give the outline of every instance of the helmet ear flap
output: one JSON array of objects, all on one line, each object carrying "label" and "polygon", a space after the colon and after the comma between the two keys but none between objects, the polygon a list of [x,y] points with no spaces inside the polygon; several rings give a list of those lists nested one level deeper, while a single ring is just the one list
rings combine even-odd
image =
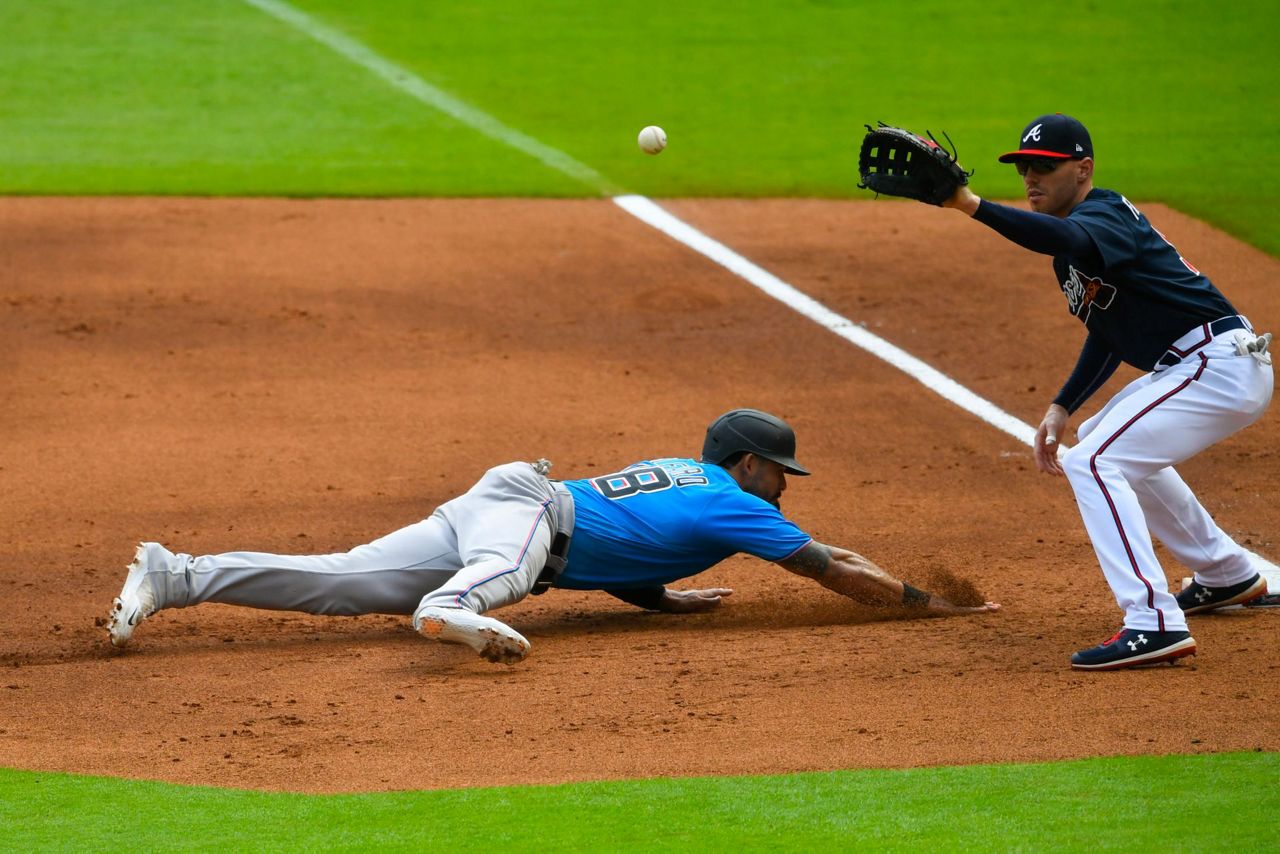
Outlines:
[{"label": "helmet ear flap", "polygon": [[703,462],[722,464],[732,452],[726,449],[725,433],[722,422],[725,416],[721,416],[708,427],[704,441],[701,458]]}]

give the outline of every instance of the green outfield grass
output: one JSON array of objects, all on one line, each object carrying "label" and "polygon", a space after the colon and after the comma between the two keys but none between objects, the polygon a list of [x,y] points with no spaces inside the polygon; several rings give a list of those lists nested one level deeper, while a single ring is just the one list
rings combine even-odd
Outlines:
[{"label": "green outfield grass", "polygon": [[702,851],[936,850],[941,851],[1274,851],[1280,753],[1239,753],[1219,755],[1112,758],[1063,763],[800,774],[770,777],[669,779],[555,786],[318,796],[181,787],[157,783],[11,771],[0,772],[0,825],[6,850],[400,850],[427,844],[453,851],[697,850]]},{"label": "green outfield grass", "polygon": [[[296,6],[421,78],[601,174],[619,188],[654,196],[798,196],[870,198],[856,188],[855,149],[865,121],[950,132],[979,192],[1000,199],[1020,195],[1014,172],[993,162],[1034,114],[1058,109],[1081,117],[1094,132],[1099,182],[1139,200],[1165,201],[1280,255],[1280,66],[1274,46],[1280,31],[1274,0],[1213,4],[1188,0],[1133,0],[1052,8],[976,0],[644,3],[297,0]],[[0,770],[0,850],[204,849],[265,850],[400,848],[447,841],[450,850],[870,849],[1240,851],[1274,849],[1280,761],[1273,752],[1215,756],[1119,758],[1047,765],[995,766],[320,797],[176,787],[153,783]],[[86,194],[580,196],[601,192],[416,101],[359,66],[242,0],[16,0],[0,3],[0,194]],[[667,128],[671,148],[656,158],[639,154],[634,135],[652,122]]]},{"label": "green outfield grass", "polygon": [[[1184,0],[1128,0],[1054,12],[1011,2],[924,0],[907,6],[878,2],[587,3],[576,0],[420,3],[415,0],[298,0],[294,5],[506,124],[594,168],[621,188],[656,196],[709,195],[858,197],[852,154],[863,123],[879,119],[953,135],[981,193],[1008,198],[1021,192],[1012,170],[994,163],[1031,116],[1056,109],[1078,115],[1095,132],[1099,183],[1200,215],[1274,253],[1280,253],[1280,146],[1269,144],[1280,129],[1280,65],[1273,47],[1280,32],[1274,0],[1244,0],[1229,6]],[[590,195],[595,191],[422,105],[298,31],[240,0],[45,0],[0,5],[0,192],[356,195]],[[659,158],[639,154],[634,134],[650,122],[665,126],[672,144]]]}]

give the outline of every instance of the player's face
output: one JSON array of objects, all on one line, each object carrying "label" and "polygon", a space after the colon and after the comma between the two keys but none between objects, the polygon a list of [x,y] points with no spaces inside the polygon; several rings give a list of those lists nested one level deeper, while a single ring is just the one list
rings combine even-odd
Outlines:
[{"label": "player's face", "polygon": [[1016,167],[1023,180],[1027,198],[1033,211],[1064,218],[1082,198],[1082,188],[1087,192],[1086,184],[1092,173],[1092,160],[1036,158],[1017,162]]},{"label": "player's face", "polygon": [[786,489],[785,468],[777,463],[752,454],[746,459],[740,484],[743,490],[772,504],[776,507],[780,506],[781,493]]}]

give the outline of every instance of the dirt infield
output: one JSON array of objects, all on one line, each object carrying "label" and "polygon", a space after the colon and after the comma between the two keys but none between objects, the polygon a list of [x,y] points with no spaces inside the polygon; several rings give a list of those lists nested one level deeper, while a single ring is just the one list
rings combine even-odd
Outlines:
[{"label": "dirt infield", "polygon": [[[1028,449],[603,201],[328,201],[137,199],[0,199],[0,766],[270,789],[325,792],[1052,759],[1114,754],[1280,749],[1280,611],[1235,612],[1193,620],[1201,654],[1189,664],[1110,674],[1074,674],[1066,665],[1072,650],[1105,639],[1120,623],[1064,481],[1037,474]],[[511,669],[417,638],[403,617],[325,618],[210,605],[164,612],[141,627],[127,653],[108,647],[104,617],[139,538],[197,554],[249,548],[290,554],[340,551],[423,517],[497,461],[548,456],[562,478],[601,474],[646,456],[696,454],[709,418],[733,406],[755,406],[783,414],[798,430],[800,458],[816,476],[792,480],[783,508],[817,539],[855,549],[921,586],[951,571],[1006,607],[985,618],[892,622],[761,561],[736,557],[685,585],[736,588],[719,613],[683,617],[643,613],[603,594],[554,591],[501,612],[534,643],[530,659]],[[676,201],[668,209],[1032,425],[1069,371],[1083,335],[1053,284],[1049,264],[950,212],[899,203]],[[1280,421],[1274,414],[1180,468],[1222,526],[1255,551],[1280,558],[1280,515],[1275,492]],[[1263,329],[1280,329],[1280,262],[1159,205],[1145,206],[1153,221]]]}]

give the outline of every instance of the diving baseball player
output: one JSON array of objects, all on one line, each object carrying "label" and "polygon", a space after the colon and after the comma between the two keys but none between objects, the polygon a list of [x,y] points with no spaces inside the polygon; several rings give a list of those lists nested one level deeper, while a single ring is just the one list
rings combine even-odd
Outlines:
[{"label": "diving baseball player", "polygon": [[[1021,175],[1031,212],[982,200],[963,185],[943,205],[958,209],[1027,249],[1052,256],[1054,271],[1070,312],[1084,324],[1087,334],[1075,368],[1049,407],[1035,435],[1035,458],[1042,472],[1067,476],[1104,575],[1124,613],[1123,626],[1110,640],[1072,655],[1074,669],[1105,670],[1172,660],[1197,651],[1185,616],[1255,599],[1266,593],[1266,583],[1244,550],[1216,524],[1172,467],[1259,419],[1274,392],[1268,333],[1260,336],[1211,281],[1184,258],[1128,199],[1115,191],[1093,187],[1094,161],[1090,135],[1080,121],[1060,113],[1037,117],[1024,128],[1018,148],[999,157]],[[1070,417],[1113,373],[1122,361],[1145,371],[1077,429],[1079,442],[1059,459],[1057,446]],[[1174,598],[1153,549],[1152,533],[1194,574],[1193,583]]]},{"label": "diving baseball player", "polygon": [[809,474],[795,459],[795,434],[783,420],[754,409],[737,409],[720,416],[707,429],[701,460],[670,457],[640,462],[607,476],[561,482],[547,478],[548,463],[513,462],[491,469],[467,493],[440,506],[430,517],[340,555],[294,556],[241,552],[196,557],[173,553],[156,543],[139,544],[122,590],[110,610],[109,635],[114,646],[125,646],[139,622],[161,610],[212,602],[320,614],[411,613],[415,629],[428,638],[467,645],[489,661],[513,663],[526,657],[530,644],[518,631],[485,614],[550,587],[605,591],[638,607],[675,613],[705,611],[718,606],[731,589],[673,591],[665,585],[696,574],[741,551],[760,557],[857,601],[891,605],[922,615],[945,616],[995,611],[999,605],[962,606],[899,581],[857,553],[816,542],[779,512],[787,474]]}]

